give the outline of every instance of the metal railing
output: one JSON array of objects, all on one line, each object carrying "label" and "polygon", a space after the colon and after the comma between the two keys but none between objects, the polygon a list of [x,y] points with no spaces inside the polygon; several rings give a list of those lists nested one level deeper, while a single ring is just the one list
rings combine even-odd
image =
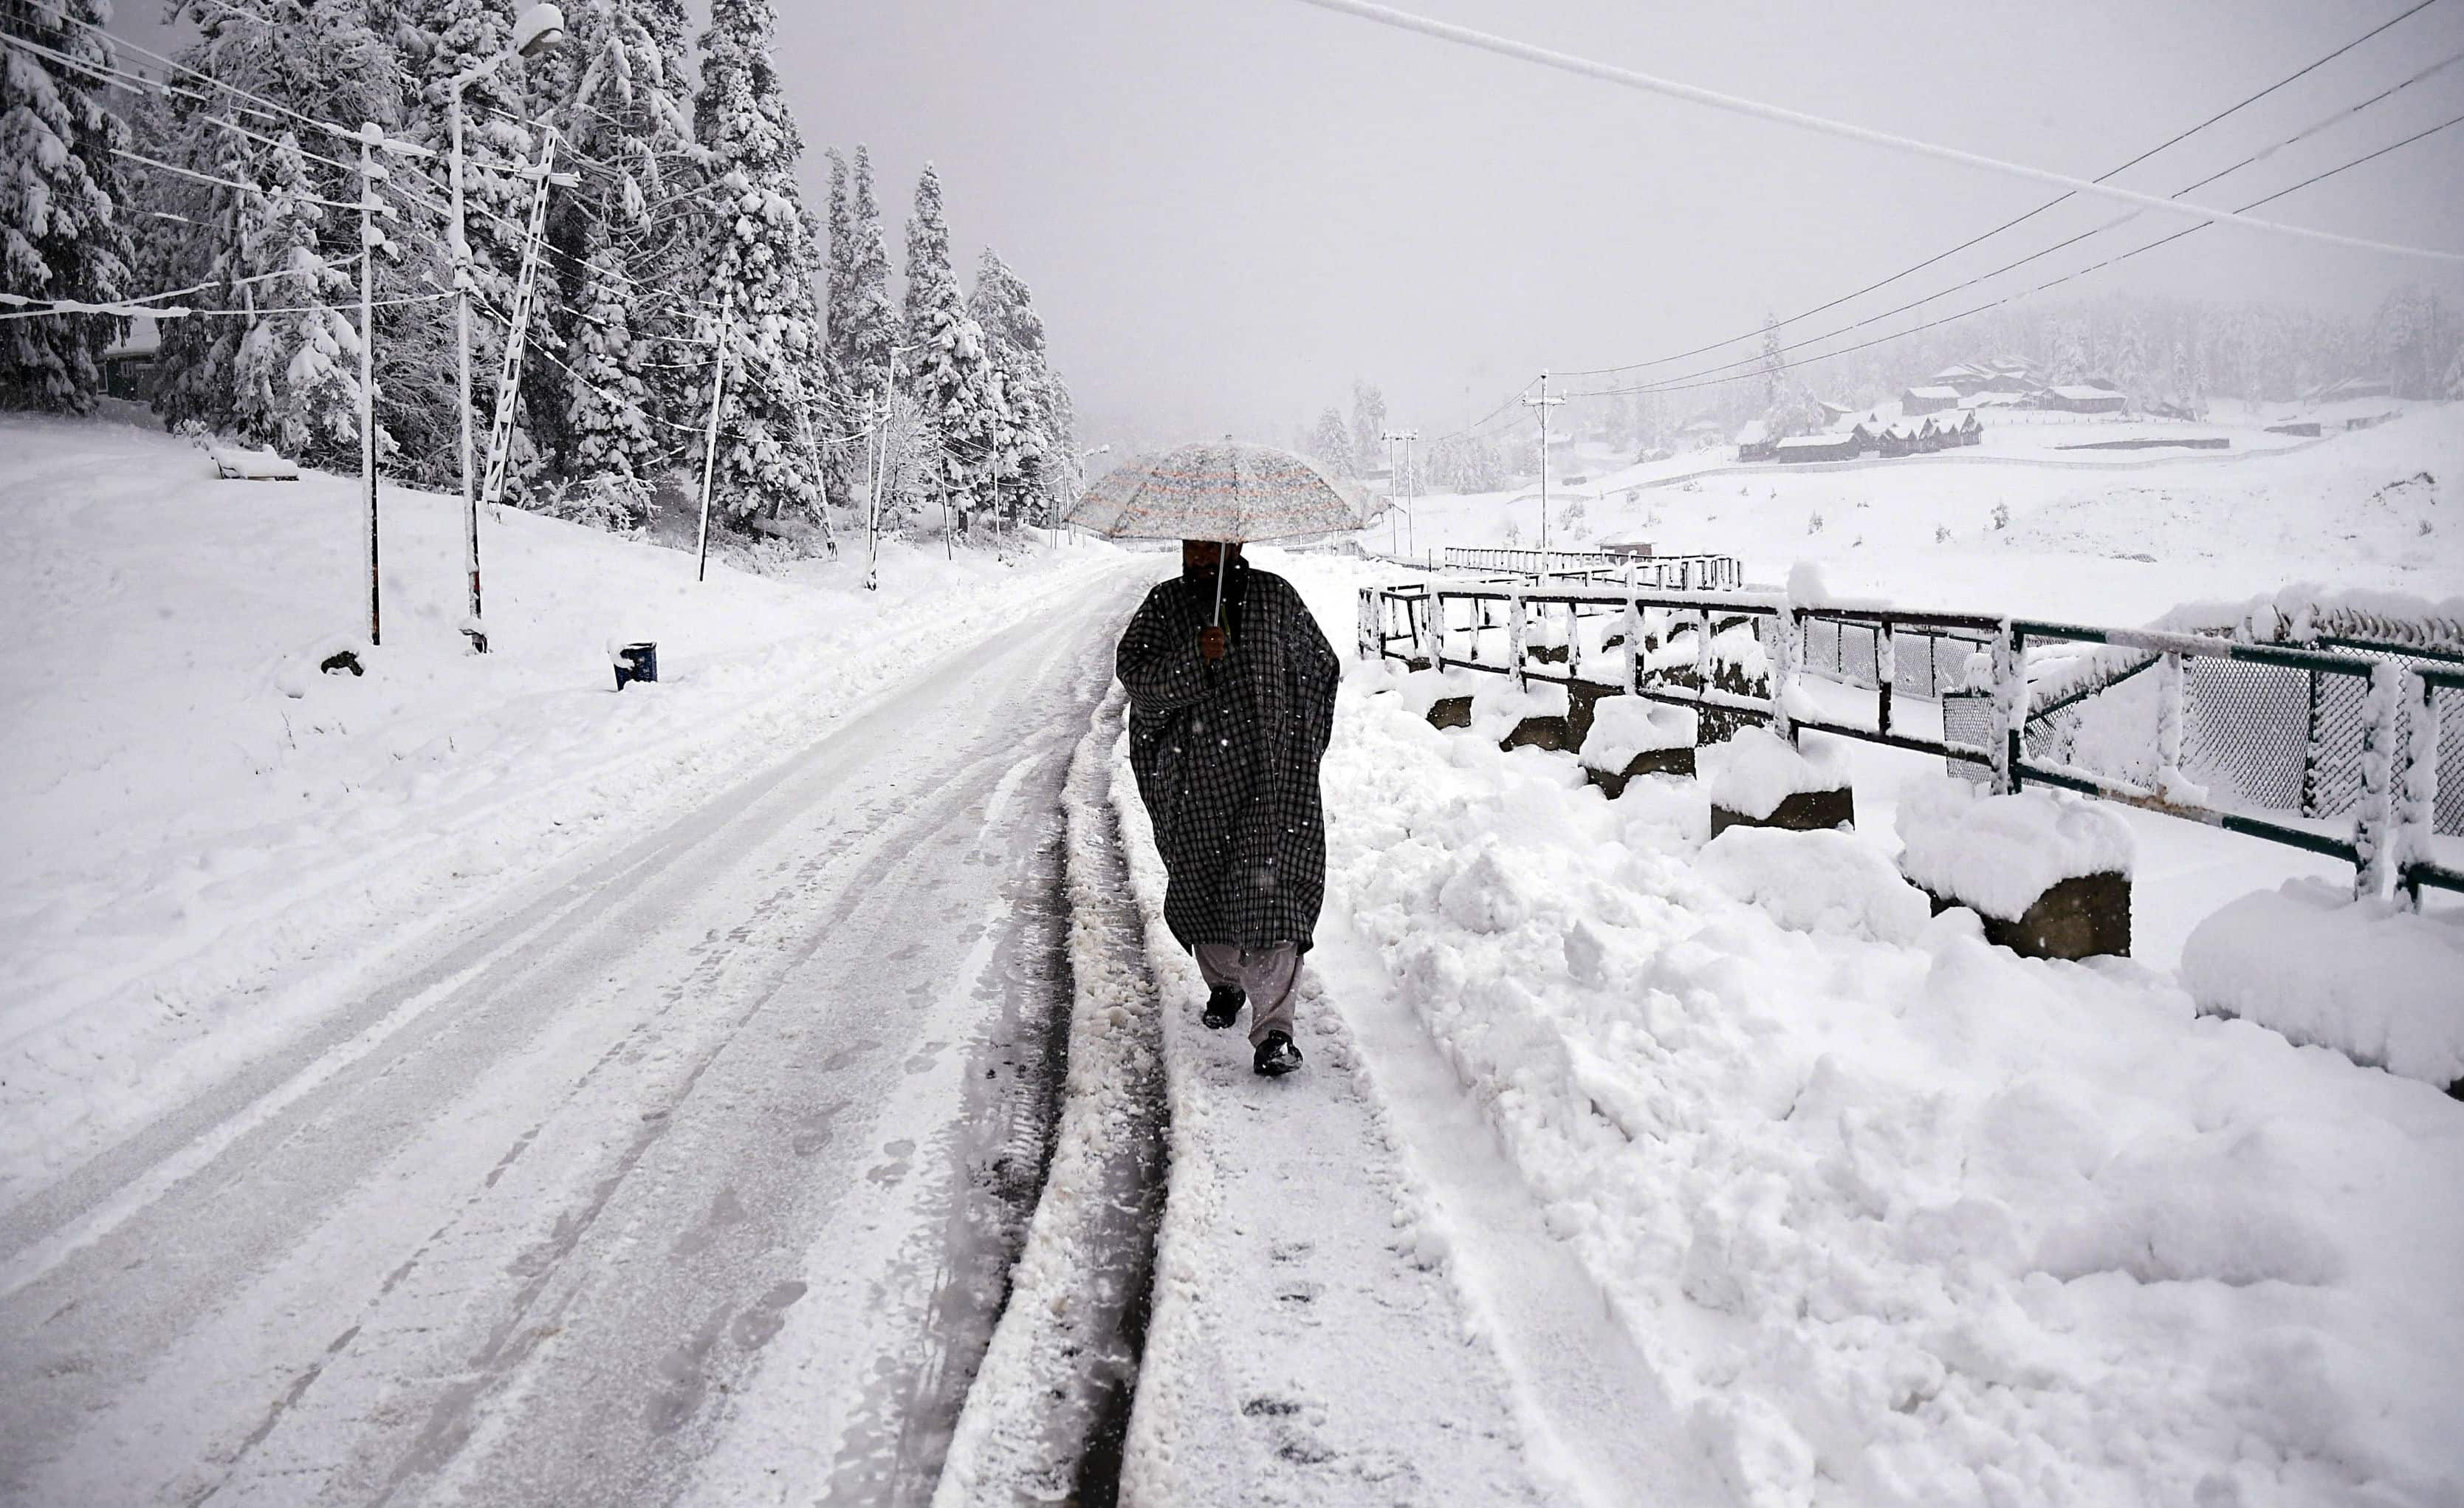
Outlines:
[{"label": "metal railing", "polygon": [[[1415,585],[1361,588],[1359,649],[1364,655],[1400,659],[1417,668],[1465,669],[1562,685],[1590,696],[1631,695],[1697,711],[1713,742],[1739,723],[1765,722],[1789,740],[1809,729],[1982,767],[1998,792],[2017,792],[2033,782],[2141,808],[2352,863],[2357,896],[2401,891],[2417,906],[2425,886],[2464,893],[2464,875],[2431,854],[2434,819],[2418,793],[2436,790],[2443,734],[2440,698],[2464,698],[2464,662],[2433,664],[2336,649],[2245,643],[2227,637],[1872,607],[1798,606],[1771,593]],[[2184,776],[2185,690],[2193,666],[2264,666],[2386,690],[2371,697],[2362,764],[2371,774],[2346,837],[2327,828],[2215,806]],[[2031,737],[2059,714],[2152,671],[2156,678],[2154,780],[2142,784],[2031,751]],[[1951,687],[1936,666],[1985,653],[1992,668],[1983,743],[1907,729],[1894,709],[1911,691],[1898,672],[1898,644],[1925,644],[1928,667],[1920,699],[1938,699]],[[1796,682],[1825,668],[1808,665],[1807,640],[1839,645],[1851,638],[1872,649],[1863,676],[1841,676],[1838,684],[1871,694],[1871,710],[1818,705]],[[2134,653],[2035,697],[2029,689],[2030,650],[2063,644],[2092,644]],[[1719,647],[1740,626],[1754,631],[1739,647]],[[1599,657],[1613,661],[1607,675],[1586,674]],[[1620,620],[1595,639],[1585,625]],[[2409,729],[2421,719],[2429,730],[2416,741]],[[2416,767],[2426,746],[2430,770]]]},{"label": "metal railing", "polygon": [[1734,590],[1743,585],[1743,564],[1733,556],[1710,553],[1645,556],[1605,551],[1545,551],[1514,548],[1480,548],[1448,546],[1440,557],[1445,569],[1501,572],[1539,579],[1577,576],[1595,580],[1620,579],[1630,587],[1665,590]]}]

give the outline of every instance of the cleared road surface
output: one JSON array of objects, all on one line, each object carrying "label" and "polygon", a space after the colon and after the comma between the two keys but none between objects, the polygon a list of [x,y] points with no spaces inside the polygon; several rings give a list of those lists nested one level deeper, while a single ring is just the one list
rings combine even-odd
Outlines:
[{"label": "cleared road surface", "polygon": [[1057,797],[1069,757],[1110,676],[1111,638],[1142,578],[1111,575],[1067,608],[936,664],[730,795],[553,873],[496,915],[405,952],[381,995],[335,1002],[323,1024],[0,1218],[0,1498],[46,1504],[753,1501],[909,1502],[926,1499],[1033,1201],[1053,1104],[1052,1011],[1067,999]]}]

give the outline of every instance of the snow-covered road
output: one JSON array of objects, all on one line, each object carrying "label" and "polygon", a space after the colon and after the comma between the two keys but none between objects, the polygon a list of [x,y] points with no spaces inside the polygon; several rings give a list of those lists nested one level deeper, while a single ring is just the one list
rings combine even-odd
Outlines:
[{"label": "snow-covered road", "polygon": [[1047,614],[935,663],[765,773],[682,817],[564,862],[483,920],[406,945],[384,987],[335,1008],[312,1032],[221,1081],[0,1217],[0,1497],[33,1502],[911,1501],[927,1496],[1033,1202],[1054,1080],[1044,1049],[1064,947],[1058,804],[1065,769],[1110,673],[1111,637],[1134,581],[1111,574]]}]

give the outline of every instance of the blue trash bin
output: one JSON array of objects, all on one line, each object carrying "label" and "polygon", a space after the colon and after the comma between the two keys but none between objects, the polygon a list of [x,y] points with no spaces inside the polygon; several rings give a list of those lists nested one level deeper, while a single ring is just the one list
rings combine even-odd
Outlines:
[{"label": "blue trash bin", "polygon": [[629,681],[655,683],[658,679],[658,667],[655,642],[645,641],[625,645],[614,658],[616,689],[621,692]]}]

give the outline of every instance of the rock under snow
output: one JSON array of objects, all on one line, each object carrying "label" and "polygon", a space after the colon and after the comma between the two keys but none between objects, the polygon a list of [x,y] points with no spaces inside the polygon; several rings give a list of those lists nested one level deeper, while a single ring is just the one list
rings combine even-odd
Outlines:
[{"label": "rock under snow", "polygon": [[1603,698],[1595,706],[1591,726],[1580,752],[1581,763],[1587,767],[1622,773],[1639,754],[1696,745],[1698,716],[1693,709],[1661,704],[1637,695]]},{"label": "rock under snow", "polygon": [[1731,898],[1760,907],[1783,927],[1801,932],[1855,936],[1902,944],[1912,943],[1930,917],[1930,905],[1870,842],[1852,833],[1831,831],[1802,832],[1736,825],[1711,839],[1696,859],[1698,873]]},{"label": "rock under snow", "polygon": [[2318,879],[2298,879],[2234,900],[2198,925],[2184,947],[2181,977],[2203,1012],[2242,1018],[2275,1031],[2294,1042],[2333,1048],[2360,1062],[2445,1087],[2464,1079],[2464,924],[2453,913],[2419,915],[2393,901],[2354,901],[2344,889]]},{"label": "rock under snow", "polygon": [[1797,793],[1848,789],[1851,770],[1840,744],[1820,739],[1798,749],[1763,728],[1740,729],[1727,743],[1700,749],[1697,757],[1708,777],[1710,804],[1757,821],[1771,816],[1787,798]]},{"label": "rock under snow", "polygon": [[1969,782],[1943,775],[1927,775],[1911,782],[1902,794],[1896,824],[1903,846],[1900,868],[1914,884],[1991,917],[2016,921],[2042,895],[2062,880],[2091,875],[2131,875],[2135,851],[2130,832],[2115,813],[2068,793],[2034,789],[2012,795],[1986,795]]}]

